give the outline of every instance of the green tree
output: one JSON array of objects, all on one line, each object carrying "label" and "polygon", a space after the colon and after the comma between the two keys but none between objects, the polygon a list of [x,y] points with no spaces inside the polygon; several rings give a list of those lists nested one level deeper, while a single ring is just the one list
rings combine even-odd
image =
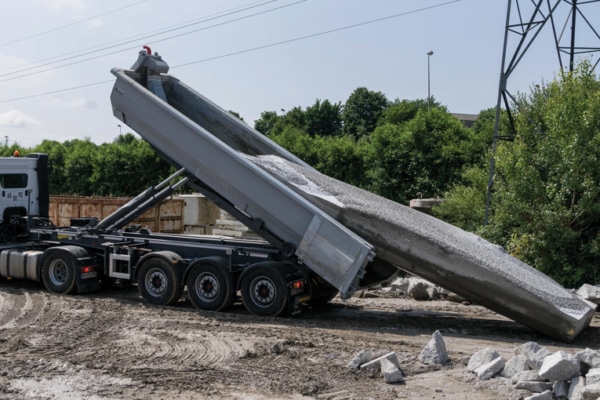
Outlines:
[{"label": "green tree", "polygon": [[305,125],[304,130],[312,136],[339,136],[342,132],[342,120],[341,116],[342,110],[341,103],[332,104],[329,100],[324,100],[322,103],[318,98],[314,105],[307,107],[305,111]]},{"label": "green tree", "polygon": [[165,179],[169,174],[170,168],[168,164],[160,158],[148,143],[132,134],[119,135],[112,143],[104,143],[99,147],[93,162],[93,173],[90,179],[93,189],[93,194],[105,196],[134,196],[148,187],[156,184]]},{"label": "green tree", "polygon": [[280,118],[275,111],[263,111],[259,119],[255,121],[254,128],[265,135],[270,135],[277,122]]},{"label": "green tree", "polygon": [[45,140],[39,145],[33,148],[33,152],[48,154],[49,184],[49,190],[52,195],[63,195],[70,194],[71,190],[67,185],[67,178],[65,166],[65,162],[67,153],[67,149],[65,145],[57,141],[51,140]]},{"label": "green tree", "polygon": [[[400,124],[408,121],[414,118],[420,109],[427,109],[428,104],[426,100],[421,99],[417,100],[401,100],[397,99],[385,109],[378,121],[378,125],[391,124]],[[439,106],[438,102],[433,104],[434,107]]]},{"label": "green tree", "polygon": [[597,266],[600,259],[600,164],[598,160],[598,149],[600,145],[600,82],[589,64],[585,63],[572,73],[565,73],[552,82],[533,88],[531,94],[519,96],[519,111],[516,118],[518,135],[513,143],[503,143],[497,148],[495,190],[492,205],[493,214],[486,232],[491,239],[506,246],[512,253],[567,286],[573,287],[585,282],[595,283],[600,281],[600,272]]},{"label": "green tree", "polygon": [[388,107],[388,101],[385,95],[381,92],[370,91],[364,87],[359,87],[352,93],[346,101],[343,108],[342,116],[344,127],[344,133],[349,135],[357,139],[370,135],[377,125],[377,123],[383,112]]},{"label": "green tree", "polygon": [[95,169],[92,161],[96,159],[97,146],[88,137],[83,140],[77,139],[65,142],[65,150],[64,171],[65,187],[69,189],[70,194],[83,195],[89,195],[94,193],[94,189],[91,178]]},{"label": "green tree", "polygon": [[402,124],[394,124],[388,123],[377,127],[369,139],[371,145],[366,157],[367,177],[370,183],[367,187],[371,191],[401,203],[407,203],[410,199],[418,197],[434,197],[443,195],[453,184],[459,180],[464,167],[473,163],[473,156],[469,151],[474,147],[469,144],[473,139],[471,131],[442,107],[435,107],[428,111],[424,109],[419,110],[414,118]]}]

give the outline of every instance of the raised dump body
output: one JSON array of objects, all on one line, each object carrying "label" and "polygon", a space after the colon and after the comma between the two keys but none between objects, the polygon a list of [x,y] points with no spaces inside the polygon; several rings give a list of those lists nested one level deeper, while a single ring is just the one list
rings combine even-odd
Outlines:
[{"label": "raised dump body", "polygon": [[[135,70],[112,69],[117,79],[110,98],[115,116],[135,130],[173,165],[185,169],[193,187],[218,202],[219,206],[231,213],[286,254],[296,254],[305,264],[339,290],[343,298],[349,297],[362,286],[360,282],[366,273],[365,268],[374,258],[373,246],[246,158],[243,154],[275,154],[305,166],[306,164],[248,127],[236,118],[201,96],[175,78],[167,75],[158,76],[152,73],[166,68],[159,58],[141,54]],[[146,86],[154,88],[155,96]]]},{"label": "raised dump body", "polygon": [[349,297],[357,288],[389,278],[398,268],[412,272],[554,338],[570,341],[588,325],[596,306],[567,291],[550,278],[507,254],[483,239],[401,205],[322,175],[309,166],[172,76],[166,75],[167,67],[159,57],[141,53],[140,58],[131,70],[112,69],[117,79],[111,97],[115,116],[134,129],[174,165],[185,168],[193,186],[238,213],[237,217],[273,243],[295,252],[299,259],[341,291],[342,298]]}]

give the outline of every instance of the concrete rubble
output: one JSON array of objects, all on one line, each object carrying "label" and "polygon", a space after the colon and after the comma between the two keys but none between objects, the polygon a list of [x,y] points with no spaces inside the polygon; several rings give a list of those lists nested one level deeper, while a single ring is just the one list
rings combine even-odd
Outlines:
[{"label": "concrete rubble", "polygon": [[420,353],[418,358],[421,363],[426,364],[445,364],[448,360],[448,355],[446,349],[444,340],[439,330],[434,332],[431,339],[425,347]]},{"label": "concrete rubble", "polygon": [[348,367],[352,369],[371,370],[380,370],[384,380],[387,383],[401,383],[405,381],[401,370],[396,352],[391,352],[376,358],[375,359],[372,352],[368,350],[360,350],[349,363]]},{"label": "concrete rubble", "polygon": [[584,284],[577,290],[576,294],[580,297],[596,304],[600,304],[600,287],[588,284]]},{"label": "concrete rubble", "polygon": [[553,353],[534,342],[528,342],[514,349],[515,355],[498,370],[498,365],[502,364],[503,359],[499,356],[492,360],[498,353],[492,349],[486,348],[479,351],[472,356],[466,368],[467,371],[477,374],[478,378],[482,380],[493,379],[504,379],[518,389],[536,393],[524,399],[562,399],[575,400],[596,399],[600,398],[600,368],[594,366],[599,361],[600,353],[591,349],[586,349],[573,355],[561,350]]},{"label": "concrete rubble", "polygon": [[513,257],[501,248],[492,244],[477,236],[425,214],[329,177],[314,170],[276,156],[264,155],[257,157],[247,156],[250,160],[301,196],[373,245],[376,259],[434,283],[467,299],[488,308],[558,340],[571,341],[588,325],[597,305],[587,301],[568,291],[547,276]]},{"label": "concrete rubble", "polygon": [[[518,390],[531,393],[531,396],[520,398],[528,399],[575,400],[600,399],[600,367],[596,366],[600,359],[600,352],[588,348],[573,355],[561,350],[552,353],[535,342],[528,342],[514,349],[514,355],[507,361],[495,350],[488,347],[480,349],[470,357],[465,367],[466,372],[475,374],[479,380],[498,379]],[[348,364],[349,369],[380,371],[386,383],[407,383],[403,374],[397,353],[392,352],[376,357],[370,350],[363,350],[358,352]],[[452,362],[446,351],[446,347],[442,335],[439,331],[435,331],[431,339],[421,352],[417,358],[422,364],[429,364],[433,358],[440,364]],[[543,354],[547,354],[541,361],[540,367],[532,369],[530,365],[537,365],[537,362],[530,362],[529,357],[538,357]],[[433,350],[439,355],[423,357],[424,353],[428,354]]]}]

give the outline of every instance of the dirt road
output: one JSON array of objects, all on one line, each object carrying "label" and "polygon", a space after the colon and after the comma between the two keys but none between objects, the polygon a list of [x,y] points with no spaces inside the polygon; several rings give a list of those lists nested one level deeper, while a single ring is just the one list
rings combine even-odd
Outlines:
[{"label": "dirt road", "polygon": [[[215,399],[449,399],[517,399],[531,393],[515,390],[501,378],[482,382],[465,370],[465,363],[474,352],[484,347],[492,347],[508,359],[517,345],[533,340],[554,350],[562,349],[571,353],[587,347],[598,349],[600,342],[600,316],[596,315],[591,325],[570,345],[552,341],[527,328],[479,306],[453,303],[446,301],[416,302],[406,298],[353,298],[345,302],[335,299],[322,309],[307,311],[294,318],[263,318],[250,315],[237,303],[231,311],[221,313],[196,311],[186,300],[173,307],[150,307],[139,297],[135,288],[122,288],[89,295],[69,296],[52,295],[34,283],[1,280],[0,285],[0,399]],[[347,365],[357,351],[366,349],[379,353],[397,352],[406,383],[393,385],[384,383],[379,372],[350,370]],[[441,330],[451,362],[444,366],[425,366],[416,359],[435,330]]]}]

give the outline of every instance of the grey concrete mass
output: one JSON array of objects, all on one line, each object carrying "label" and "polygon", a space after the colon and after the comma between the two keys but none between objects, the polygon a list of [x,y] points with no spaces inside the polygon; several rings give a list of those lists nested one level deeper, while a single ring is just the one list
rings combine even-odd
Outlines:
[{"label": "grey concrete mass", "polygon": [[281,181],[376,247],[376,257],[457,293],[475,302],[554,338],[565,341],[571,341],[587,326],[595,310],[595,305],[572,294],[547,276],[506,253],[503,249],[477,236],[430,216],[322,174],[317,171],[276,156],[248,157]]}]

